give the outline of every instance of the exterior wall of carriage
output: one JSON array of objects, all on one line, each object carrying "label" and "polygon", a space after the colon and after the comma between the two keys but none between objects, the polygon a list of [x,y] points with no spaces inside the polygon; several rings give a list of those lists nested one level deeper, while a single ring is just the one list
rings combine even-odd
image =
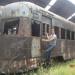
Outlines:
[{"label": "exterior wall of carriage", "polygon": [[[75,47],[74,49],[74,44],[75,40],[74,42],[75,38],[75,24],[71,22],[70,22],[63,18],[54,14],[55,13],[44,11],[45,10],[36,5],[32,4],[29,5],[29,6],[33,5],[32,6],[33,9],[35,5],[36,7],[35,6],[36,10],[39,8],[39,11],[44,15],[49,18],[52,18],[52,25],[54,26],[55,32],[57,35],[58,39],[57,43],[57,47],[55,49],[52,53],[52,57],[55,56],[63,56],[65,60],[68,59],[74,58],[75,57],[74,54],[75,52],[74,51]],[[45,22],[47,20],[46,18]],[[45,29],[47,29],[46,26]],[[47,23],[46,24],[47,26]],[[45,31],[46,33],[46,30]]]},{"label": "exterior wall of carriage", "polygon": [[[59,48],[56,47],[57,49],[56,48],[57,52],[58,53],[54,52],[54,53],[60,55],[62,55],[65,60],[68,59],[75,58],[74,53],[75,55],[75,49],[74,44],[75,46],[74,42],[75,44],[75,29],[73,28],[75,28],[74,24],[71,23],[67,21],[64,21],[64,18],[62,21],[60,17],[60,19],[55,18],[53,21],[53,23],[55,30],[56,35],[57,33],[58,38],[57,45]],[[51,54],[53,55],[53,53]]]},{"label": "exterior wall of carriage", "polygon": [[[37,67],[37,63],[36,61],[37,57],[39,57],[41,53],[40,52],[40,38],[38,37],[32,37],[31,34],[31,19],[27,18],[20,17],[18,18],[14,17],[16,18],[10,18],[2,19],[1,23],[0,24],[0,30],[1,28],[0,34],[1,32],[0,37],[0,54],[1,52],[0,57],[0,71],[3,72],[7,72],[9,69],[9,67],[11,72],[12,72],[14,68],[14,71],[16,71],[20,69],[21,67],[23,70],[23,65],[26,70],[26,68],[28,69],[35,68]],[[16,34],[6,34],[4,31],[5,25],[9,24],[10,25],[12,24],[10,23],[15,24],[15,20],[17,23],[18,25],[19,23],[18,33]],[[16,21],[20,20],[19,21],[19,22]],[[35,67],[34,65],[35,63]],[[31,67],[32,66],[34,67]]]}]

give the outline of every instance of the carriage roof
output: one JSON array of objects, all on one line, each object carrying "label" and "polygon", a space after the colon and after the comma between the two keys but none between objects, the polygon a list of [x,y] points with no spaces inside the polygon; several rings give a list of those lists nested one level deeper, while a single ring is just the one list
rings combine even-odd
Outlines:
[{"label": "carriage roof", "polygon": [[[62,22],[65,23],[64,26],[64,28],[71,30],[74,30],[75,32],[75,23],[72,22],[67,20],[67,19],[64,18],[53,13],[49,11],[47,11],[43,8],[33,3],[28,2],[24,3],[30,8],[37,10],[37,8],[40,12],[42,9],[42,12],[48,13],[50,16],[58,20],[60,21],[58,22]],[[60,26],[59,25],[59,27],[60,27]]]},{"label": "carriage roof", "polygon": [[[31,8],[33,10],[37,10],[35,11],[39,10],[38,11],[43,13],[44,11],[45,15],[49,14],[47,15],[50,16],[64,23],[66,23],[65,27],[69,27],[70,30],[70,26],[72,31],[72,27],[74,31],[75,30],[74,27],[75,27],[75,23],[69,21],[64,18],[53,13],[49,11],[47,11],[43,8],[35,4],[30,2],[23,1],[21,2],[17,2],[9,4],[8,3],[5,7],[4,5],[5,9],[10,9],[8,8],[12,9],[16,9],[17,11],[17,8],[20,9],[20,6],[22,8],[26,7],[24,8],[28,7],[26,8]],[[29,12],[27,9],[25,10]],[[9,15],[9,14],[8,13],[8,15]],[[30,17],[30,16],[29,15],[29,17]]]}]

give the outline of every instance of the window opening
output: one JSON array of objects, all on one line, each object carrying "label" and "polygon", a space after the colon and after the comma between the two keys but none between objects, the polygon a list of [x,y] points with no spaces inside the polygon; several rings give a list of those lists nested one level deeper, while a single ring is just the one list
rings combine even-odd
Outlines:
[{"label": "window opening", "polygon": [[65,29],[61,28],[61,39],[65,39]]},{"label": "window opening", "polygon": [[74,32],[72,30],[71,35],[71,40],[74,40]]},{"label": "window opening", "polygon": [[58,39],[59,37],[59,27],[54,26],[55,33],[57,36]]},{"label": "window opening", "polygon": [[49,33],[49,24],[47,24],[47,33]]},{"label": "window opening", "polygon": [[42,31],[43,35],[45,35],[45,23],[43,23],[43,28],[42,26],[43,30],[42,28],[43,33]]},{"label": "window opening", "polygon": [[36,21],[33,21],[31,26],[32,28],[32,36],[38,36],[39,38],[40,34],[40,22]]},{"label": "window opening", "polygon": [[67,39],[70,40],[70,32],[71,31],[67,30]]},{"label": "window opening", "polygon": [[4,32],[3,33],[8,35],[11,34],[17,34],[18,33],[19,21],[20,20],[16,20],[16,21],[5,22],[4,27]]}]

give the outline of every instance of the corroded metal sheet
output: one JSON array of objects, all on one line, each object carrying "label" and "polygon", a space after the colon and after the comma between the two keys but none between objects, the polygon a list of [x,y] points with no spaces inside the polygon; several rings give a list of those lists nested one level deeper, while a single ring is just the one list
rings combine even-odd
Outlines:
[{"label": "corroded metal sheet", "polygon": [[32,43],[31,51],[32,57],[39,57],[41,55],[40,48],[41,48],[40,43],[40,39],[38,38],[33,38]]},{"label": "corroded metal sheet", "polygon": [[[3,13],[5,18],[12,17],[22,17],[20,16],[24,17],[27,17],[31,15],[29,14],[31,14],[29,9],[25,3],[26,2],[14,2],[16,3],[12,3],[5,6],[4,7]],[[9,10],[9,14],[8,12]]]},{"label": "corroded metal sheet", "polygon": [[[29,64],[30,64],[32,63],[27,64],[29,63],[27,62],[31,60],[29,59],[33,60],[31,58],[35,57],[33,58],[40,56],[40,38],[32,37],[21,37],[10,35],[9,36],[7,35],[3,36],[0,36],[0,72],[8,72],[9,69],[12,73],[13,69],[15,70],[13,71],[19,71],[20,67],[23,71],[23,67],[25,70],[27,66],[27,69]],[[36,46],[35,48],[33,47]],[[35,51],[35,55],[34,53]]]},{"label": "corroded metal sheet", "polygon": [[[31,46],[32,38],[31,38],[26,37],[28,38],[24,37],[19,38],[21,37],[7,36],[0,36],[0,62],[1,60],[0,64],[1,68],[0,66],[0,72],[1,70],[5,71],[10,67],[12,67],[8,65],[14,62],[12,61],[14,61],[17,60],[15,61],[20,60],[24,60],[24,57],[26,59],[31,58]],[[7,66],[7,67],[6,68],[6,66]],[[9,67],[8,68],[8,66],[9,66]]]},{"label": "corroded metal sheet", "polygon": [[18,35],[21,36],[25,36],[30,37],[31,35],[31,19],[27,18],[20,18],[19,27]]},{"label": "corroded metal sheet", "polygon": [[[2,36],[0,37],[0,60],[2,57],[3,59],[10,59],[14,57],[16,57],[16,58],[22,56],[26,55],[26,57],[30,57],[31,56],[29,52],[30,52],[30,49],[31,49],[31,42],[32,42],[32,39],[27,37],[27,38],[24,38],[24,37],[14,37],[14,36],[6,36],[6,35],[5,36]],[[16,57],[16,56],[18,56]]]}]

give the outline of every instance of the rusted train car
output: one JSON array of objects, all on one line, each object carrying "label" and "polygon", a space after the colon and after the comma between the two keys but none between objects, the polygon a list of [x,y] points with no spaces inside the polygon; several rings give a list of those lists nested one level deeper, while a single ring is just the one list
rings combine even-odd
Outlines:
[{"label": "rusted train car", "polygon": [[49,27],[54,27],[55,31],[56,34],[58,38],[57,43],[57,44],[56,48],[52,51],[51,56],[52,57],[56,57],[61,56],[65,59],[63,60],[75,58],[75,28],[75,24],[71,22],[70,22],[63,18],[51,12],[47,11],[46,11],[42,8],[37,5],[34,4],[29,2],[15,2],[17,3],[12,3],[5,6],[4,6],[2,10],[2,14],[0,18],[0,72],[6,73],[7,72],[15,72],[24,71],[29,69],[36,68],[39,64],[41,59],[40,58],[43,52],[44,51],[47,44],[47,42],[44,42],[40,39],[45,38],[45,33],[48,32],[49,32]]}]

